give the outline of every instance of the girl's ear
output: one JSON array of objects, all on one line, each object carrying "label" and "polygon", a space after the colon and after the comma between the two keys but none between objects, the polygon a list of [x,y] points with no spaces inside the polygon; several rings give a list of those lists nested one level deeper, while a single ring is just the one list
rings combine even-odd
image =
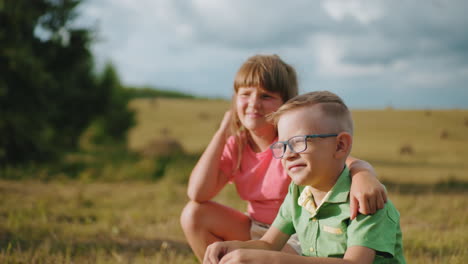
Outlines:
[{"label": "girl's ear", "polygon": [[338,158],[345,158],[350,154],[352,146],[352,137],[350,133],[346,132],[340,132],[336,138],[336,148],[335,157]]}]

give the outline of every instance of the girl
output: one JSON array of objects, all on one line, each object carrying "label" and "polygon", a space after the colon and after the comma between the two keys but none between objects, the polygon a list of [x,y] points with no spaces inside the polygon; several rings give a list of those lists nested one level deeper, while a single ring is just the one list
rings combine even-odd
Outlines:
[{"label": "girl", "polygon": [[[232,109],[225,114],[222,123],[191,173],[188,188],[189,201],[181,214],[181,224],[188,242],[198,259],[202,262],[207,246],[216,241],[259,239],[272,223],[287,192],[290,179],[283,169],[280,160],[273,158],[269,146],[276,141],[277,135],[275,127],[265,119],[267,115],[277,110],[285,102],[298,94],[296,71],[276,55],[257,55],[248,59],[241,67],[235,77],[234,86],[235,93],[232,100]],[[350,170],[353,183],[351,189],[351,218],[355,217],[358,211],[364,214],[374,213],[378,209],[382,209],[386,200],[386,194],[384,188],[376,178],[372,167],[365,161],[348,158],[346,163]],[[247,214],[212,201],[210,200],[229,182],[233,182],[240,197],[248,202]],[[296,237],[292,236],[283,250],[292,253],[301,252]]]}]

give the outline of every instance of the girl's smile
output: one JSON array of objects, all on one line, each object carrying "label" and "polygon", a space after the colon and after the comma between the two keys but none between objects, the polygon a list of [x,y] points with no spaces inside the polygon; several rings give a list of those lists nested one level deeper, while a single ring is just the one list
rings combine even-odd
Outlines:
[{"label": "girl's smile", "polygon": [[270,92],[260,88],[254,87],[240,87],[236,95],[236,110],[240,121],[245,128],[251,131],[254,131],[269,126],[274,133],[274,128],[266,119],[266,115],[275,111],[281,106],[283,102],[279,94]]}]

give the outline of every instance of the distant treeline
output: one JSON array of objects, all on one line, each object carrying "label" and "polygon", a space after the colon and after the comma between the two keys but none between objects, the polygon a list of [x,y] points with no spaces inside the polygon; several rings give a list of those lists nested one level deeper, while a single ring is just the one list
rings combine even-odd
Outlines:
[{"label": "distant treeline", "polygon": [[140,98],[153,98],[157,97],[172,98],[188,98],[192,99],[197,97],[192,95],[180,92],[154,88],[150,87],[130,87],[128,86],[123,89],[128,93],[128,94],[131,99]]}]

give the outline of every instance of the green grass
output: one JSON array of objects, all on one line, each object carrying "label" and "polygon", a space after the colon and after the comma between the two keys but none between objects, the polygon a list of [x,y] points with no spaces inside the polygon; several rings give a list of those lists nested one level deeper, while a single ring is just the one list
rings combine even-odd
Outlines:
[{"label": "green grass", "polygon": [[[173,99],[139,99],[132,102],[132,107],[138,111],[138,125],[129,133],[129,147],[134,150],[142,149],[152,141],[169,137],[176,139],[183,146],[185,153],[164,157],[143,157],[134,153],[125,153],[120,148],[83,151],[67,156],[66,162],[57,168],[24,167],[0,171],[4,180],[0,180],[0,263],[197,263],[186,243],[179,222],[179,215],[187,200],[185,192],[187,177],[198,156],[210,139],[228,106],[228,101]],[[376,169],[381,180],[386,184],[390,197],[400,212],[405,254],[408,263],[465,263],[468,258],[468,172],[468,126],[464,124],[468,114],[468,110],[436,111],[403,111],[393,110],[357,111],[353,112],[356,127],[353,156],[369,161]],[[215,200],[245,211],[245,203],[239,200],[232,185],[228,185]],[[400,147],[405,144],[411,145],[414,154],[400,154]],[[168,161],[157,178],[154,172],[161,169],[161,161]],[[5,179],[5,172],[13,178],[24,178],[20,180]],[[442,129],[448,133],[447,138],[440,138]]]}]

